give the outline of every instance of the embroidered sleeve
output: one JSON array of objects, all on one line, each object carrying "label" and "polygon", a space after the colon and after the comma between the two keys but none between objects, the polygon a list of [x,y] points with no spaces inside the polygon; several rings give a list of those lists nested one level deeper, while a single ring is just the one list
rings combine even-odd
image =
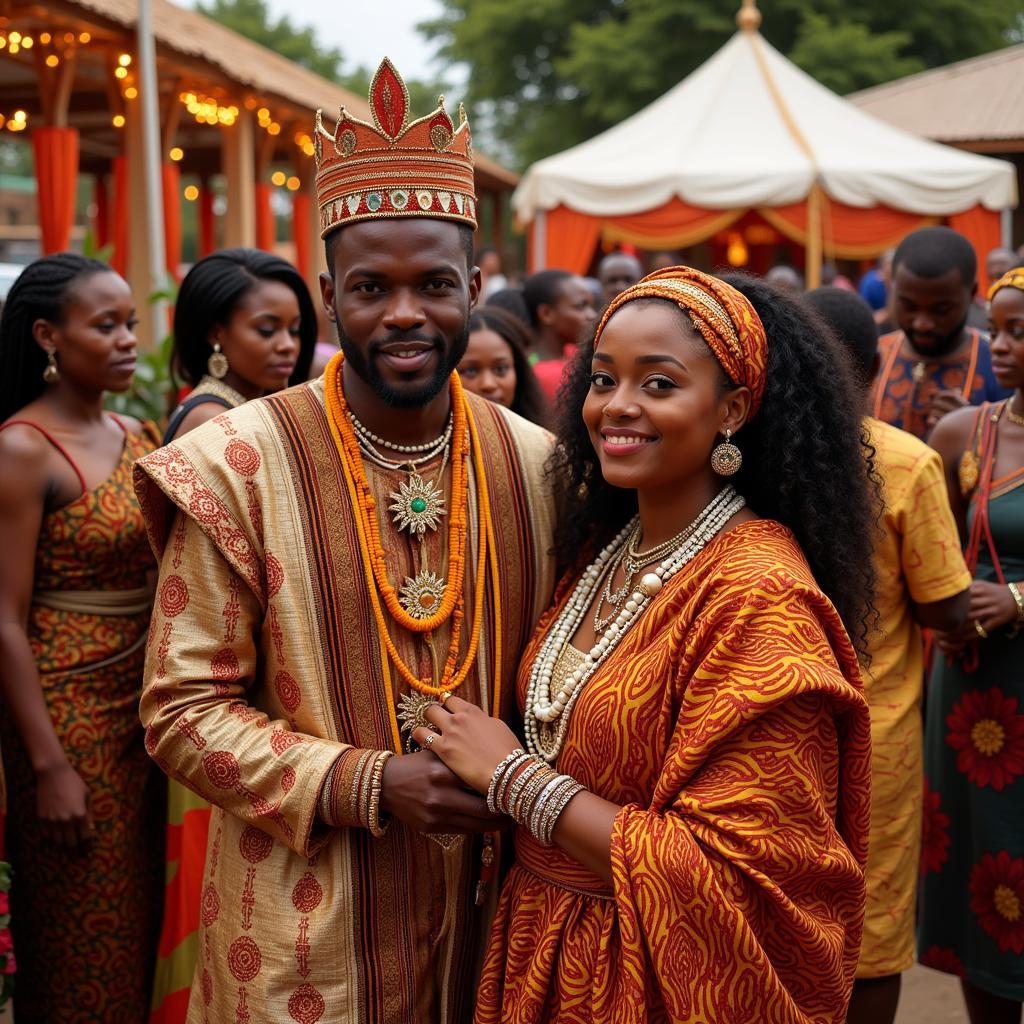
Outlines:
[{"label": "embroidered sleeve", "polygon": [[[325,825],[367,827],[373,774],[350,800],[332,799],[329,817],[320,816],[320,798],[332,766],[337,784],[352,787],[353,767],[365,752],[323,737],[297,732],[287,721],[260,710],[259,648],[263,614],[257,599],[195,522],[179,514],[161,560],[157,597],[151,624],[140,713],[145,730],[145,748],[167,774],[235,816],[257,826],[304,856],[311,856],[329,835]],[[230,630],[225,630],[226,609],[230,609]],[[301,673],[293,685],[301,687]]]}]

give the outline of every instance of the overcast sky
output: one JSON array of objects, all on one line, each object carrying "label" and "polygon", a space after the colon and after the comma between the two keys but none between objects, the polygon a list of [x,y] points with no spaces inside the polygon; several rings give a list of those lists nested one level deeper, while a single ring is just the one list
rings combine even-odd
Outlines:
[{"label": "overcast sky", "polygon": [[437,65],[431,62],[435,51],[414,28],[418,22],[435,17],[441,9],[440,0],[327,0],[267,0],[275,17],[286,13],[297,27],[313,26],[322,45],[338,47],[344,54],[346,71],[360,64],[375,68],[383,56],[389,56],[401,73],[410,78],[430,77],[437,72]]}]

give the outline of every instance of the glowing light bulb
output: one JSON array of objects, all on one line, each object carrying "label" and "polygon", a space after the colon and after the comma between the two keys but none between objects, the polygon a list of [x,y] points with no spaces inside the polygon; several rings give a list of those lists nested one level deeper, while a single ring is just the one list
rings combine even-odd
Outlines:
[{"label": "glowing light bulb", "polygon": [[39,42],[43,45],[48,45],[51,41],[52,37],[49,32],[42,32],[39,37]]},{"label": "glowing light bulb", "polygon": [[46,57],[45,62],[46,66],[51,68],[55,68],[59,65],[60,61],[58,56],[54,54],[51,54]]},{"label": "glowing light bulb", "polygon": [[85,31],[79,34],[78,40],[82,45],[88,44],[91,40],[91,33]]},{"label": "glowing light bulb", "polygon": [[112,123],[115,128],[121,128],[125,125],[126,121],[125,117],[121,114],[113,115]]},{"label": "glowing light bulb", "polygon": [[128,76],[128,72],[126,68],[122,66],[116,68],[114,73],[116,78],[123,80]]},{"label": "glowing light bulb", "polygon": [[128,100],[134,100],[138,95],[138,90],[135,86],[130,86],[124,90],[124,97]]},{"label": "glowing light bulb", "polygon": [[177,162],[183,160],[184,152],[182,148],[177,146],[171,148],[169,152],[169,158],[173,161]]},{"label": "glowing light bulb", "polygon": [[291,191],[297,191],[301,186],[301,180],[295,175],[288,177],[286,184],[287,188]]},{"label": "glowing light bulb", "polygon": [[199,196],[199,188],[194,185],[189,185],[185,187],[183,194],[186,200],[191,202],[197,200]]},{"label": "glowing light bulb", "polygon": [[278,187],[284,186],[286,182],[286,176],[283,171],[277,170],[271,176],[272,184]]},{"label": "glowing light bulb", "polygon": [[128,67],[132,62],[132,55],[125,53],[119,54],[118,61],[119,65],[124,68]]}]

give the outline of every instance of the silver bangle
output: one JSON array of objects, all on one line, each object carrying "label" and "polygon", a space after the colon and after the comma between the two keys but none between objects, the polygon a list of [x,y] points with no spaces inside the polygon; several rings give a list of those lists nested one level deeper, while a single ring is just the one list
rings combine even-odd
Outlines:
[{"label": "silver bangle", "polygon": [[492,775],[489,785],[486,798],[488,809],[493,813],[497,812],[495,801],[497,786],[506,770],[511,770],[512,763],[528,756],[524,750],[517,748],[507,755],[496,767]]}]

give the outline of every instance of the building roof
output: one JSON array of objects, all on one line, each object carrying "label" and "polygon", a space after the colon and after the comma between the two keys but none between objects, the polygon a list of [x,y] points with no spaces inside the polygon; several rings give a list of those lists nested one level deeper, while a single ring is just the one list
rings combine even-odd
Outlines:
[{"label": "building roof", "polygon": [[[177,6],[167,0],[152,0],[153,29],[158,54],[200,63],[219,72],[226,84],[235,83],[264,96],[273,96],[309,112],[308,130],[312,131],[313,111],[320,106],[332,117],[343,104],[357,117],[370,119],[370,112],[367,100],[239,34],[197,11]],[[138,12],[138,0],[50,0],[46,6],[52,13],[63,8],[67,13],[97,16],[121,28],[134,30]],[[518,181],[518,175],[478,152],[475,157],[477,175],[482,186],[511,190]]]},{"label": "building roof", "polygon": [[861,109],[893,125],[938,141],[953,143],[989,140],[996,141],[1024,141],[1024,43],[923,72],[851,94],[847,98]]}]

